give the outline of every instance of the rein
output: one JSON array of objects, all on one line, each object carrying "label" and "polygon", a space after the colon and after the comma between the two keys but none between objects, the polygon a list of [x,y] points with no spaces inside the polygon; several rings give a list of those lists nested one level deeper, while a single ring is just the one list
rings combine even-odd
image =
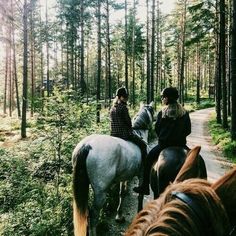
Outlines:
[{"label": "rein", "polygon": [[171,192],[172,196],[186,204],[187,204],[194,214],[195,219],[196,219],[199,226],[203,226],[202,227],[198,227],[201,229],[202,235],[209,235],[209,225],[205,222],[207,222],[207,219],[203,212],[199,209],[201,209],[201,206],[188,195],[184,193],[175,191]]},{"label": "rein", "polygon": [[[206,217],[200,210],[200,205],[189,196],[186,194],[181,192],[173,191],[171,194],[172,196],[188,205],[192,211],[193,211],[196,219],[197,219],[198,223],[198,225],[204,225],[202,226],[204,227],[200,228],[204,236],[209,234],[204,234],[209,232],[203,232],[210,226],[208,225],[207,225],[205,220],[206,218]],[[227,236],[236,236],[236,226],[235,224],[228,234],[225,235]]]},{"label": "rein", "polygon": [[230,231],[229,236],[235,236],[236,234],[236,225],[234,225],[232,229]]}]

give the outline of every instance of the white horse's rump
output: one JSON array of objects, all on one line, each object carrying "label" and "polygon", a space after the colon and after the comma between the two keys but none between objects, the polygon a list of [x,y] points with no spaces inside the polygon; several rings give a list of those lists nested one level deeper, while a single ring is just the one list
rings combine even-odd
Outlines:
[{"label": "white horse's rump", "polygon": [[[92,206],[89,212],[89,216],[90,220],[89,225],[89,235],[96,236],[96,227],[99,217],[99,213],[106,200],[106,195],[110,186],[115,183],[130,180],[135,176],[141,175],[141,152],[138,146],[125,140],[107,135],[101,135],[95,134],[87,137],[80,142],[76,147],[73,152],[72,158],[74,171],[73,169],[74,211],[74,221],[75,235],[82,236],[86,236],[87,218],[88,213],[87,209],[88,199],[88,185],[90,184],[94,193],[94,198]],[[144,140],[147,141],[148,130],[152,123],[152,106],[148,105],[141,108],[134,121],[135,128],[142,127],[139,132]],[[121,209],[122,201],[119,204],[118,214],[117,218],[121,217]]]},{"label": "white horse's rump", "polygon": [[128,179],[132,178],[136,175],[138,175],[137,171],[141,168],[141,151],[136,145],[131,142],[118,138],[107,135],[102,135],[94,134],[87,137],[80,142],[76,147],[73,153],[73,164],[79,149],[84,145],[89,145],[91,148],[88,155],[86,160],[87,170],[88,175],[91,185],[94,190],[99,189],[105,190],[110,187],[110,183],[118,182],[125,181]]}]

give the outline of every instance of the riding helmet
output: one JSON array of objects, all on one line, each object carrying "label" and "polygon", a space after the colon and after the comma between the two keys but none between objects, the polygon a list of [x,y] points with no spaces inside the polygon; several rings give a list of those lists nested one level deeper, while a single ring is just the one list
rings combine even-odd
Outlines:
[{"label": "riding helmet", "polygon": [[164,89],[161,94],[162,97],[167,97],[168,99],[176,101],[179,97],[178,90],[176,88],[172,87],[168,87]]},{"label": "riding helmet", "polygon": [[117,88],[116,95],[117,96],[120,98],[121,96],[125,98],[128,98],[128,93],[126,88],[124,87],[122,87],[118,89]]}]

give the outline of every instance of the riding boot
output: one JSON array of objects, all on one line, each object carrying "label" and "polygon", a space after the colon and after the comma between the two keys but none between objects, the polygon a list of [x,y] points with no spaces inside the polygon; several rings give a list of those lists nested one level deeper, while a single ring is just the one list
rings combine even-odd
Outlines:
[{"label": "riding boot", "polygon": [[141,186],[135,187],[132,189],[137,193],[147,195],[151,194],[150,193],[149,189],[150,175],[151,170],[153,165],[158,159],[159,155],[161,151],[162,150],[160,146],[157,145],[157,146],[152,149],[148,155],[145,161],[143,176],[143,184],[142,182]]},{"label": "riding boot", "polygon": [[140,194],[148,195],[150,194],[149,187],[149,173],[150,171],[145,168],[146,166],[144,167],[143,180],[143,181],[141,185],[137,187],[135,187],[134,186],[133,191]]}]

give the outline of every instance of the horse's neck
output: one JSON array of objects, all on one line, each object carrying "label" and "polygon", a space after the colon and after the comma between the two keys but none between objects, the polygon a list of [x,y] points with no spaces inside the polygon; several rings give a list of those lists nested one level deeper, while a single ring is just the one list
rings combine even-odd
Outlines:
[{"label": "horse's neck", "polygon": [[144,140],[147,144],[148,142],[148,130],[145,130],[138,129],[134,130],[134,133]]}]

